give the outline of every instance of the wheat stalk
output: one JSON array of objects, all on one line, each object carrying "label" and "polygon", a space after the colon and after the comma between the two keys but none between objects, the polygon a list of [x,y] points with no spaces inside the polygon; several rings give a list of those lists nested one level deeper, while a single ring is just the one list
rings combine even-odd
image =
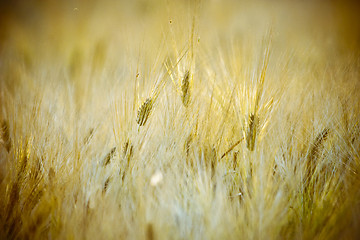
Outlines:
[{"label": "wheat stalk", "polygon": [[257,132],[259,124],[259,118],[258,116],[260,101],[263,94],[264,89],[264,85],[266,74],[267,69],[269,61],[270,53],[270,49],[272,34],[272,30],[270,29],[267,37],[264,41],[267,45],[265,49],[264,54],[263,62],[261,68],[261,72],[258,80],[255,98],[254,108],[253,113],[250,114],[248,120],[248,128],[246,136],[247,143],[247,147],[250,151],[254,151],[255,146],[256,142]]}]

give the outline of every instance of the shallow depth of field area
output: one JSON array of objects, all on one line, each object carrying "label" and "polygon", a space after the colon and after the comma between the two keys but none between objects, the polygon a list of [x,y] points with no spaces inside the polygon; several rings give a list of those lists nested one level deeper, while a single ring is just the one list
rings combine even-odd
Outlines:
[{"label": "shallow depth of field area", "polygon": [[360,5],[350,1],[259,1],[206,0],[198,1],[141,0],[133,1],[63,1],[1,1],[0,14],[0,239],[316,239],[356,239],[360,234],[360,19]]}]

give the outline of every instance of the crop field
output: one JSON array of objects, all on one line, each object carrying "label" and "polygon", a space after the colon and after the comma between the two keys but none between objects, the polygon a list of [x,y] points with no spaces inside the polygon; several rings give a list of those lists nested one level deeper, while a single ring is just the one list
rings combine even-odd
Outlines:
[{"label": "crop field", "polygon": [[360,232],[360,4],[355,1],[325,0],[303,1],[167,0],[104,1],[86,0],[16,0],[0,2],[0,239],[327,239],[359,239]]}]

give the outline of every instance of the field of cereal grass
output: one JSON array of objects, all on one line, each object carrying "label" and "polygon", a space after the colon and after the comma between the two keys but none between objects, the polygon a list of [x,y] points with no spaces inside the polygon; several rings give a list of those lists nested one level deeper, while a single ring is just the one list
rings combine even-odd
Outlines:
[{"label": "field of cereal grass", "polygon": [[358,15],[360,5],[353,1],[218,1],[214,0],[192,1],[139,0],[133,1],[35,1],[16,0],[0,2],[0,239],[318,239],[356,239],[360,232],[360,135],[360,23]]}]

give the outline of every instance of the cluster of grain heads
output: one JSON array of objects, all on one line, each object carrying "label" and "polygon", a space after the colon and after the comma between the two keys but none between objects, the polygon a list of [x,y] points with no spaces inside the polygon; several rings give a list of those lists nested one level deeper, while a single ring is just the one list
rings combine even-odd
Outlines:
[{"label": "cluster of grain heads", "polygon": [[189,105],[190,101],[191,94],[190,87],[190,82],[189,80],[190,76],[190,72],[188,71],[186,71],[184,77],[182,78],[181,87],[182,95],[181,93],[181,98],[184,105],[186,108]]},{"label": "cluster of grain heads", "polygon": [[136,122],[138,123],[139,127],[145,125],[149,117],[152,110],[153,106],[154,103],[152,98],[147,98],[143,104],[139,107],[137,114]]}]

